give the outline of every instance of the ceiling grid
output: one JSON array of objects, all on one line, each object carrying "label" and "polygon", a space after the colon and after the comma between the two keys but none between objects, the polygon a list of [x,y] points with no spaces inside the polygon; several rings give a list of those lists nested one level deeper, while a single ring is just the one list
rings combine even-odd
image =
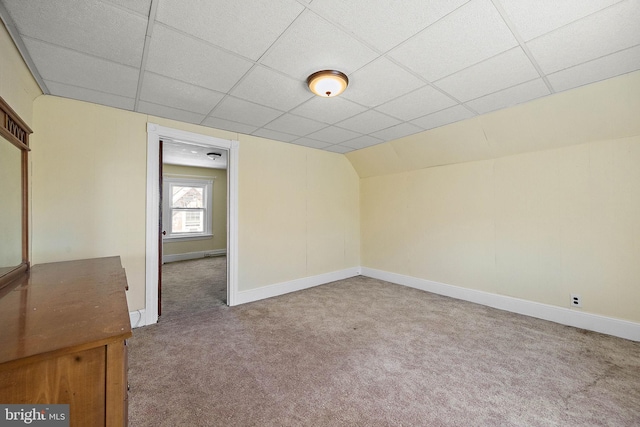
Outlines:
[{"label": "ceiling grid", "polygon": [[[44,93],[55,95],[340,153],[361,149],[640,69],[640,0],[408,0],[390,3],[386,0],[242,0],[235,2],[187,0],[48,0],[0,0],[0,16]],[[324,99],[313,95],[306,86],[307,76],[320,69],[336,69],[348,75],[350,85],[339,97]]]}]

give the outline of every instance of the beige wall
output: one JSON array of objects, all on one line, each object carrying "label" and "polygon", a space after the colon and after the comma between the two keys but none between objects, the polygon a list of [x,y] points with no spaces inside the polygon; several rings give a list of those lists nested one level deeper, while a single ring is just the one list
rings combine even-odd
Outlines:
[{"label": "beige wall", "polygon": [[195,240],[175,242],[165,241],[163,245],[163,255],[171,255],[222,249],[226,249],[227,225],[227,174],[226,170],[218,169],[195,167],[172,165],[164,164],[163,169],[163,175],[173,175],[213,179],[213,191],[212,238],[200,240]]},{"label": "beige wall", "polygon": [[[570,293],[582,294],[582,311],[639,322],[640,285],[640,147],[640,73],[635,73],[450,126],[347,155],[363,177],[361,186],[362,266],[439,282],[569,308]],[[465,153],[459,148],[475,143],[476,150]],[[518,155],[513,152],[530,151],[536,147],[541,150]]]},{"label": "beige wall", "polygon": [[23,120],[31,127],[33,120],[32,104],[35,99],[42,94],[40,89],[23,60],[19,52],[15,46],[3,23],[0,20],[0,95]]},{"label": "beige wall", "polygon": [[32,142],[32,260],[34,264],[77,259],[120,255],[131,287],[127,294],[130,310],[144,307],[146,176],[146,116],[103,106],[44,95],[34,102],[34,134]]},{"label": "beige wall", "polygon": [[359,266],[359,178],[349,163],[342,155],[241,135],[240,145],[239,257],[242,263],[239,274],[241,291],[271,284],[343,269]]},{"label": "beige wall", "polygon": [[244,290],[356,266],[359,262],[359,179],[349,162],[341,155],[232,133],[52,96],[42,96],[34,104],[33,177],[33,261],[37,263],[93,257],[120,255],[129,279],[128,301],[130,310],[144,308],[145,281],[146,161],[146,126],[148,121],[164,126],[229,139],[239,139],[239,289]]}]

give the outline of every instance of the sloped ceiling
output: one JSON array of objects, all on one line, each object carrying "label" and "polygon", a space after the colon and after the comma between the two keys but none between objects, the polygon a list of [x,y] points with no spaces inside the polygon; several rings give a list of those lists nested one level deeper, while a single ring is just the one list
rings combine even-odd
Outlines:
[{"label": "sloped ceiling", "polygon": [[[0,0],[0,16],[45,93],[340,153],[361,149],[640,69],[640,0],[308,0],[56,0]],[[322,69],[337,69],[349,75],[350,85],[341,97],[326,99],[315,97],[305,86],[307,75]]]},{"label": "sloped ceiling", "polygon": [[640,143],[640,70],[628,74],[564,92],[551,97],[545,97],[507,109],[500,110],[459,122],[363,149],[347,153],[347,157],[361,178],[393,174],[458,163],[477,161],[592,142],[631,138]]}]

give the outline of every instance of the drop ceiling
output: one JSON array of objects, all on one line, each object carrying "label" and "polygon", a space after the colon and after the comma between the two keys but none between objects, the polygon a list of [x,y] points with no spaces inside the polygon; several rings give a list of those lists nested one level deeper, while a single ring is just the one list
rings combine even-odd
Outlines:
[{"label": "drop ceiling", "polygon": [[[0,0],[0,16],[45,93],[340,153],[349,152],[640,69],[640,0],[276,0],[205,1],[201,0]],[[305,85],[306,76],[321,69],[338,69],[349,76],[350,85],[341,97],[325,99],[314,96]]]},{"label": "drop ceiling", "polygon": [[197,167],[215,169],[226,169],[228,161],[228,151],[224,149],[219,149],[208,146],[200,145],[167,139],[163,139],[163,164]]}]

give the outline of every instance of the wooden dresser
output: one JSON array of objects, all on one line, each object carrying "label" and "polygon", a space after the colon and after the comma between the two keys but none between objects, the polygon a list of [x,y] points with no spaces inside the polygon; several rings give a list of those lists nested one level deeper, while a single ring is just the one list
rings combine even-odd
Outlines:
[{"label": "wooden dresser", "polygon": [[92,259],[36,265],[23,277],[0,291],[0,403],[31,404],[70,404],[70,426],[127,426],[127,358],[126,339],[132,335],[125,293],[127,285],[126,276],[119,257]]}]

